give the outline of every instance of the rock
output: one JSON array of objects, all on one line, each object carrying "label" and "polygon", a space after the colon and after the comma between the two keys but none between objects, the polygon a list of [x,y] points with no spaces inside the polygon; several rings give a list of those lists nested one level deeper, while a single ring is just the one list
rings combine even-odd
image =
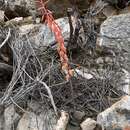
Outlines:
[{"label": "rock", "polygon": [[117,8],[119,9],[112,7],[114,6],[109,5],[107,6],[103,9],[103,14],[107,17],[109,17],[115,15],[123,14],[130,13],[130,6],[123,8],[125,9],[121,9]]},{"label": "rock", "polygon": [[51,110],[47,110],[40,113],[41,114],[36,114],[33,112],[29,112],[24,114],[20,121],[19,120],[18,126],[16,130],[53,130],[54,126],[55,128],[56,122],[56,117],[55,117],[53,112]]},{"label": "rock", "polygon": [[104,61],[103,57],[100,57],[96,59],[96,64],[103,64],[104,62]]},{"label": "rock", "polygon": [[129,95],[130,95],[130,74],[127,70],[123,69],[122,70],[124,74],[121,78],[122,78],[122,81],[124,81],[122,86],[120,86],[121,90],[123,90],[123,92],[124,92]]},{"label": "rock", "polygon": [[101,26],[100,33],[101,37],[98,40],[97,45],[103,47],[103,46],[105,47],[114,48],[116,47],[118,49],[126,49],[124,50],[129,51],[130,49],[129,44],[130,40],[129,36],[130,30],[130,14],[120,14],[122,15],[114,16],[110,17],[106,20],[104,22]]},{"label": "rock", "polygon": [[73,116],[76,120],[80,122],[83,118],[85,116],[85,112],[78,111],[74,111]]},{"label": "rock", "polygon": [[6,22],[6,25],[10,25],[11,22],[13,25],[20,25],[18,24],[22,23],[23,19],[23,17],[15,17],[15,18],[11,20]]},{"label": "rock", "polygon": [[[130,15],[128,12],[127,14],[123,14],[116,16],[109,17],[107,20],[106,19],[102,25],[101,24],[100,35],[101,37],[98,38],[97,43],[97,47],[106,48],[108,48],[108,50],[112,50],[113,52],[113,54],[112,54],[115,58],[118,57],[118,62],[115,63],[117,63],[128,71],[127,75],[127,80],[130,80],[129,79],[129,75],[128,73],[130,73],[130,40],[129,36],[130,32]],[[125,90],[129,90],[126,92],[129,94],[130,87],[126,86]],[[128,84],[129,81],[127,81]],[[123,85],[122,88],[124,87]],[[107,58],[106,60],[108,60]]]},{"label": "rock", "polygon": [[[0,4],[0,8],[6,11],[5,12],[5,13],[8,19],[11,19],[19,16],[21,17],[25,17],[30,16],[30,15],[35,17],[41,14],[39,13],[38,9],[39,8],[35,6],[37,6],[35,2],[35,0],[8,0],[10,1],[5,2],[7,1],[3,2],[3,4]],[[57,14],[59,14],[58,11],[63,15],[63,11],[64,13],[63,8],[64,10],[66,6],[63,5],[66,5],[62,3],[61,7],[60,4],[58,2],[54,2],[54,0],[50,2],[49,1],[49,5],[47,4],[49,6],[48,8],[52,11],[53,11]],[[55,10],[58,9],[57,11]]]},{"label": "rock", "polygon": [[4,11],[0,10],[0,22],[3,22],[4,20]]},{"label": "rock", "polygon": [[[116,16],[109,17],[107,20],[106,19],[102,25],[101,24],[100,35],[101,37],[98,38],[97,43],[97,47],[104,47],[109,49],[107,50],[114,50],[114,53],[123,55],[124,59],[123,57],[122,63],[129,71],[130,73],[130,52],[129,54],[130,50],[130,46],[129,48],[130,40],[129,36],[130,32],[130,15],[128,12],[127,14],[123,14]],[[121,56],[120,57],[121,59]]]},{"label": "rock", "polygon": [[61,111],[60,117],[57,122],[56,127],[53,129],[58,130],[66,130],[68,124],[69,118],[69,114],[67,112],[63,111]]},{"label": "rock", "polygon": [[107,130],[129,130],[128,127],[129,129],[130,119],[130,96],[124,96],[121,100],[117,102],[109,108],[104,111],[105,112],[100,113],[97,117],[97,122]]},{"label": "rock", "polygon": [[112,6],[109,5],[107,6],[103,9],[103,14],[107,17],[109,17],[117,14],[117,10]]},{"label": "rock", "polygon": [[92,79],[93,77],[93,76],[87,68],[81,67],[83,68],[78,69],[78,68],[75,69],[74,76],[76,77],[80,76],[86,79]]},{"label": "rock", "polygon": [[121,10],[120,10],[119,14],[123,14],[130,13],[130,6],[129,6],[125,8]]},{"label": "rock", "polygon": [[130,0],[102,0],[105,2],[109,3],[111,5],[115,6],[117,8],[123,9],[124,8],[128,5],[128,1]]},{"label": "rock", "polygon": [[3,11],[4,9],[5,11],[5,15],[10,19],[20,16],[18,17],[26,17],[30,15],[36,14],[37,12],[35,5],[35,1],[33,0],[10,0],[6,2],[5,0],[3,5],[4,5]]},{"label": "rock", "polygon": [[5,109],[4,114],[4,119],[5,121],[4,126],[4,130],[9,130],[16,129],[18,122],[20,118],[20,116],[15,112],[14,105],[11,105]]},{"label": "rock", "polygon": [[34,100],[30,100],[32,101],[28,101],[27,105],[28,103],[28,109],[33,112],[38,114],[38,113],[42,112],[42,108],[41,110],[42,107],[39,103]]},{"label": "rock", "polygon": [[110,57],[105,57],[105,63],[113,64],[111,63],[113,63],[113,59]]},{"label": "rock", "polygon": [[86,120],[81,123],[81,126],[82,130],[102,130],[98,123],[94,120],[90,118],[87,118]]},{"label": "rock", "polygon": [[27,106],[29,107],[27,108],[28,112],[26,113],[24,113],[21,119],[18,124],[18,126],[16,130],[53,130],[54,126],[55,127],[57,120],[55,114],[52,110],[48,110],[44,108],[46,107],[39,104],[39,103],[34,100],[30,100],[32,101],[28,101]]},{"label": "rock", "polygon": [[[28,37],[31,43],[35,44],[35,45],[37,48],[45,46],[51,46],[55,47],[55,43],[56,41],[54,35],[51,31],[47,25],[43,24],[25,24],[27,25],[23,25],[19,27],[20,33],[21,35],[25,35],[25,33]],[[57,23],[60,27],[62,31],[62,34],[64,38],[65,39],[69,38],[69,32],[70,32],[68,19],[66,16],[65,18],[61,18],[56,20]]]}]

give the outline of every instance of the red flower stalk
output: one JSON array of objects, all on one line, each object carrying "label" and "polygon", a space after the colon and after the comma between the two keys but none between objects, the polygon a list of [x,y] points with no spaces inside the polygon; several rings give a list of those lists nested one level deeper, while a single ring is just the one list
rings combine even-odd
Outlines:
[{"label": "red flower stalk", "polygon": [[49,11],[46,7],[46,2],[43,1],[45,0],[38,0],[37,2],[38,8],[42,15],[42,21],[46,23],[47,23],[47,24],[54,33],[56,40],[58,44],[58,49],[57,49],[59,54],[61,63],[62,69],[65,73],[66,75],[66,79],[69,80],[70,78],[73,74],[73,73],[69,66],[68,61],[67,53],[66,48],[64,45],[64,40],[62,35],[61,30],[57,23],[55,21],[52,15],[51,11]]}]

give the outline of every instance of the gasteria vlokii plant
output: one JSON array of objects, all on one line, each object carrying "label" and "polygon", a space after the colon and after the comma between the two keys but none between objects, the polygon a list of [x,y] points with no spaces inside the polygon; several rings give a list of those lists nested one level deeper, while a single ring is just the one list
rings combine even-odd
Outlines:
[{"label": "gasteria vlokii plant", "polygon": [[48,1],[40,0],[36,0],[36,4],[38,8],[39,12],[40,11],[42,15],[42,22],[44,22],[49,26],[52,31],[53,33],[54,31],[55,38],[58,44],[58,48],[57,48],[60,58],[62,69],[65,72],[66,76],[66,80],[69,80],[70,78],[73,74],[73,70],[71,70],[69,66],[67,53],[66,48],[64,45],[64,40],[62,35],[61,30],[57,23],[55,21],[52,15],[51,11],[46,8],[46,5]]}]

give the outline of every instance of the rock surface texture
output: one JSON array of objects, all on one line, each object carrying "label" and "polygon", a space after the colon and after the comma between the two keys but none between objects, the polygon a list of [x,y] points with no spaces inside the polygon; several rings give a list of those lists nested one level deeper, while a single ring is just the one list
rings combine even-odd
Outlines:
[{"label": "rock surface texture", "polygon": [[106,130],[129,130],[130,128],[130,96],[124,96],[121,100],[116,103],[109,108],[107,109],[103,112],[98,115],[97,120],[98,123],[105,127]]},{"label": "rock surface texture", "polygon": [[[127,82],[129,82],[128,80],[130,79],[129,76],[130,78],[129,72],[130,74],[130,15],[128,12],[127,14],[123,14],[110,17],[106,20],[104,22],[101,26],[100,31],[100,36],[97,40],[97,47],[106,48],[112,52],[113,57],[118,57],[119,63],[122,67],[126,69],[125,71],[128,71],[126,80],[127,79],[128,79]],[[123,87],[124,91],[128,94],[130,93],[130,86],[129,88],[130,84],[126,85],[128,86]]]},{"label": "rock surface texture", "polygon": [[81,123],[81,126],[82,130],[102,130],[100,126],[98,125],[96,121],[90,118],[87,118],[86,120]]},{"label": "rock surface texture", "polygon": [[[43,112],[39,114],[36,114],[32,112],[25,113],[21,119],[18,124],[18,126],[16,130],[53,130],[53,129],[55,126],[56,122],[55,117],[51,111],[47,111],[46,113]],[[49,121],[49,125],[48,123]]]},{"label": "rock surface texture", "polygon": [[[51,32],[51,31],[47,25],[43,24],[26,24],[28,25],[23,25],[19,27],[20,33],[22,35],[27,35],[31,43],[35,44],[37,47],[48,46],[52,46],[54,45],[55,47],[56,42],[55,37],[53,32]],[[68,39],[69,37],[69,33],[70,31],[68,19],[66,16],[65,18],[61,18],[56,20],[56,21],[60,27],[62,31],[62,36],[63,34],[64,39]]]},{"label": "rock surface texture", "polygon": [[101,31],[100,29],[101,38],[100,36],[98,43],[97,41],[97,45],[102,46],[113,48],[122,49],[126,50],[128,52],[130,49],[129,44],[130,46],[130,35],[129,37],[130,31],[130,14],[123,14],[119,15],[110,17],[106,20],[104,22],[101,26]]},{"label": "rock surface texture", "polygon": [[11,105],[5,109],[4,115],[5,123],[4,128],[5,130],[9,130],[16,129],[18,122],[20,119],[20,115],[17,114],[14,108],[14,105]]}]

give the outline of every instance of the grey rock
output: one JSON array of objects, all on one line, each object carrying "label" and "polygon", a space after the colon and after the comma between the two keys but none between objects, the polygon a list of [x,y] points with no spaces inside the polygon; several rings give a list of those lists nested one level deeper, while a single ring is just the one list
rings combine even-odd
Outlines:
[{"label": "grey rock", "polygon": [[[130,35],[130,15],[128,12],[127,14],[123,14],[116,16],[109,17],[108,19],[104,21],[104,22],[101,26],[100,32],[100,36],[97,41],[97,46],[103,48],[109,48],[107,49],[112,51],[112,53],[111,53],[116,59],[116,65],[118,62],[118,66],[119,65],[126,69],[127,72],[130,73]],[[105,62],[109,61],[111,60],[107,58],[107,59],[105,58]],[[127,80],[129,80],[129,75],[130,74],[126,74],[127,76]],[[129,91],[126,92],[129,94]],[[124,87],[123,85],[122,88]],[[130,86],[129,89],[130,91]],[[128,89],[128,86],[127,87]]]},{"label": "grey rock", "polygon": [[4,1],[5,7],[9,6],[8,7],[12,10],[15,10],[16,7],[20,7],[18,8],[23,7],[24,7],[25,10],[30,10],[28,11],[32,10],[36,10],[35,1],[33,0],[7,0],[9,1]]},{"label": "grey rock", "polygon": [[[51,46],[56,47],[55,44],[56,41],[55,38],[54,34],[47,25],[43,24],[26,24],[28,25],[23,25],[19,27],[20,33],[21,35],[25,35],[29,38],[30,42],[34,44],[36,48],[42,47],[45,46]],[[69,38],[69,31],[70,33],[68,18],[66,17],[58,19],[57,18],[56,22],[60,27],[62,31],[62,34],[64,38],[65,39]]]},{"label": "grey rock", "polygon": [[78,111],[74,111],[73,116],[76,120],[81,121],[85,115],[85,112]]},{"label": "grey rock", "polygon": [[[3,1],[1,0],[0,3],[0,9],[1,9],[5,10],[6,14],[9,17],[7,18],[11,18],[10,16],[10,14],[13,18],[17,16],[18,18],[18,14],[20,17],[33,16],[35,18],[40,15],[41,15],[40,11],[38,11],[38,7],[39,8],[37,5],[39,4],[36,4],[35,0],[3,0]],[[69,7],[69,2],[65,1],[65,2],[59,0],[58,2],[54,0],[50,2],[47,2],[48,9],[55,13],[56,16],[64,16],[65,12],[67,7]],[[11,12],[13,13],[10,13]]]},{"label": "grey rock", "polygon": [[[101,26],[100,32],[100,36],[97,41],[97,46],[110,48],[115,49],[120,52],[123,51],[121,52],[127,53],[125,52],[130,52],[130,45],[129,47],[130,41],[130,36],[129,38],[130,30],[130,15],[129,13],[127,14],[123,14],[116,16],[109,17],[108,19],[104,21],[104,22]],[[126,55],[130,56],[130,54],[128,54]]]},{"label": "grey rock", "polygon": [[114,16],[110,17],[106,20],[104,22],[101,26],[100,34],[101,36],[99,42],[97,42],[97,45],[102,46],[109,47],[111,48],[118,47],[118,49],[121,49],[130,50],[129,44],[130,40],[129,36],[130,32],[130,14],[120,14],[122,15]]},{"label": "grey rock", "polygon": [[124,90],[122,91],[124,92],[129,95],[130,95],[130,74],[127,70],[123,69],[122,68],[123,73],[124,73],[122,77],[121,78],[122,82],[123,80],[123,85],[120,86],[120,90]]},{"label": "grey rock", "polygon": [[99,64],[103,64],[104,62],[104,61],[103,57],[100,57],[96,59],[96,63]]},{"label": "grey rock", "polygon": [[5,120],[4,125],[4,130],[11,130],[16,129],[18,122],[20,119],[20,115],[17,114],[15,110],[14,105],[11,105],[5,109],[4,114],[4,122]]},{"label": "grey rock", "polygon": [[27,106],[28,104],[28,109],[33,112],[38,114],[39,113],[43,110],[41,109],[42,107],[39,103],[34,100],[30,100],[32,101],[28,101]]},{"label": "grey rock", "polygon": [[0,0],[0,9],[3,9],[4,7],[4,0]]},{"label": "grey rock", "polygon": [[34,112],[29,112],[24,114],[20,121],[19,120],[18,126],[16,130],[53,130],[56,124],[56,118],[54,114],[51,110],[46,110],[48,111],[44,111],[39,114],[35,114]]},{"label": "grey rock", "polygon": [[110,57],[105,57],[105,63],[110,63],[108,64],[113,63],[113,59]]},{"label": "grey rock", "polygon": [[0,10],[0,22],[3,22],[4,20],[4,11]]},{"label": "grey rock", "polygon": [[92,79],[93,77],[93,75],[89,72],[91,71],[86,68],[83,67],[79,69],[77,68],[76,67],[74,75],[75,77],[80,76],[86,79]]},{"label": "grey rock", "polygon": [[[39,11],[38,12],[36,8],[35,0],[0,0],[0,9],[10,8],[11,10],[15,10],[16,12],[16,8],[20,10],[21,9],[22,9],[19,14],[23,13],[23,10],[26,15],[30,14],[34,15],[35,14],[37,15]],[[66,16],[66,12],[67,8],[69,8],[73,6],[70,4],[70,0],[50,0],[52,1],[48,1],[47,4],[46,4],[49,10],[52,11],[52,12],[56,17],[57,18],[61,17]],[[89,7],[90,3],[93,0],[78,0],[77,2],[77,6],[81,9],[85,9]],[[72,0],[72,4],[74,3]],[[24,11],[25,10],[27,11]]]},{"label": "grey rock", "polygon": [[123,130],[121,129],[126,130],[127,130],[128,127],[130,123],[130,96],[124,96],[121,100],[117,102],[109,108],[104,111],[105,112],[100,113],[97,117],[97,122],[107,130],[118,130],[116,129]]},{"label": "grey rock", "polygon": [[82,129],[83,130],[102,130],[99,124],[94,120],[90,118],[88,118],[84,121],[80,124],[80,125]]}]

